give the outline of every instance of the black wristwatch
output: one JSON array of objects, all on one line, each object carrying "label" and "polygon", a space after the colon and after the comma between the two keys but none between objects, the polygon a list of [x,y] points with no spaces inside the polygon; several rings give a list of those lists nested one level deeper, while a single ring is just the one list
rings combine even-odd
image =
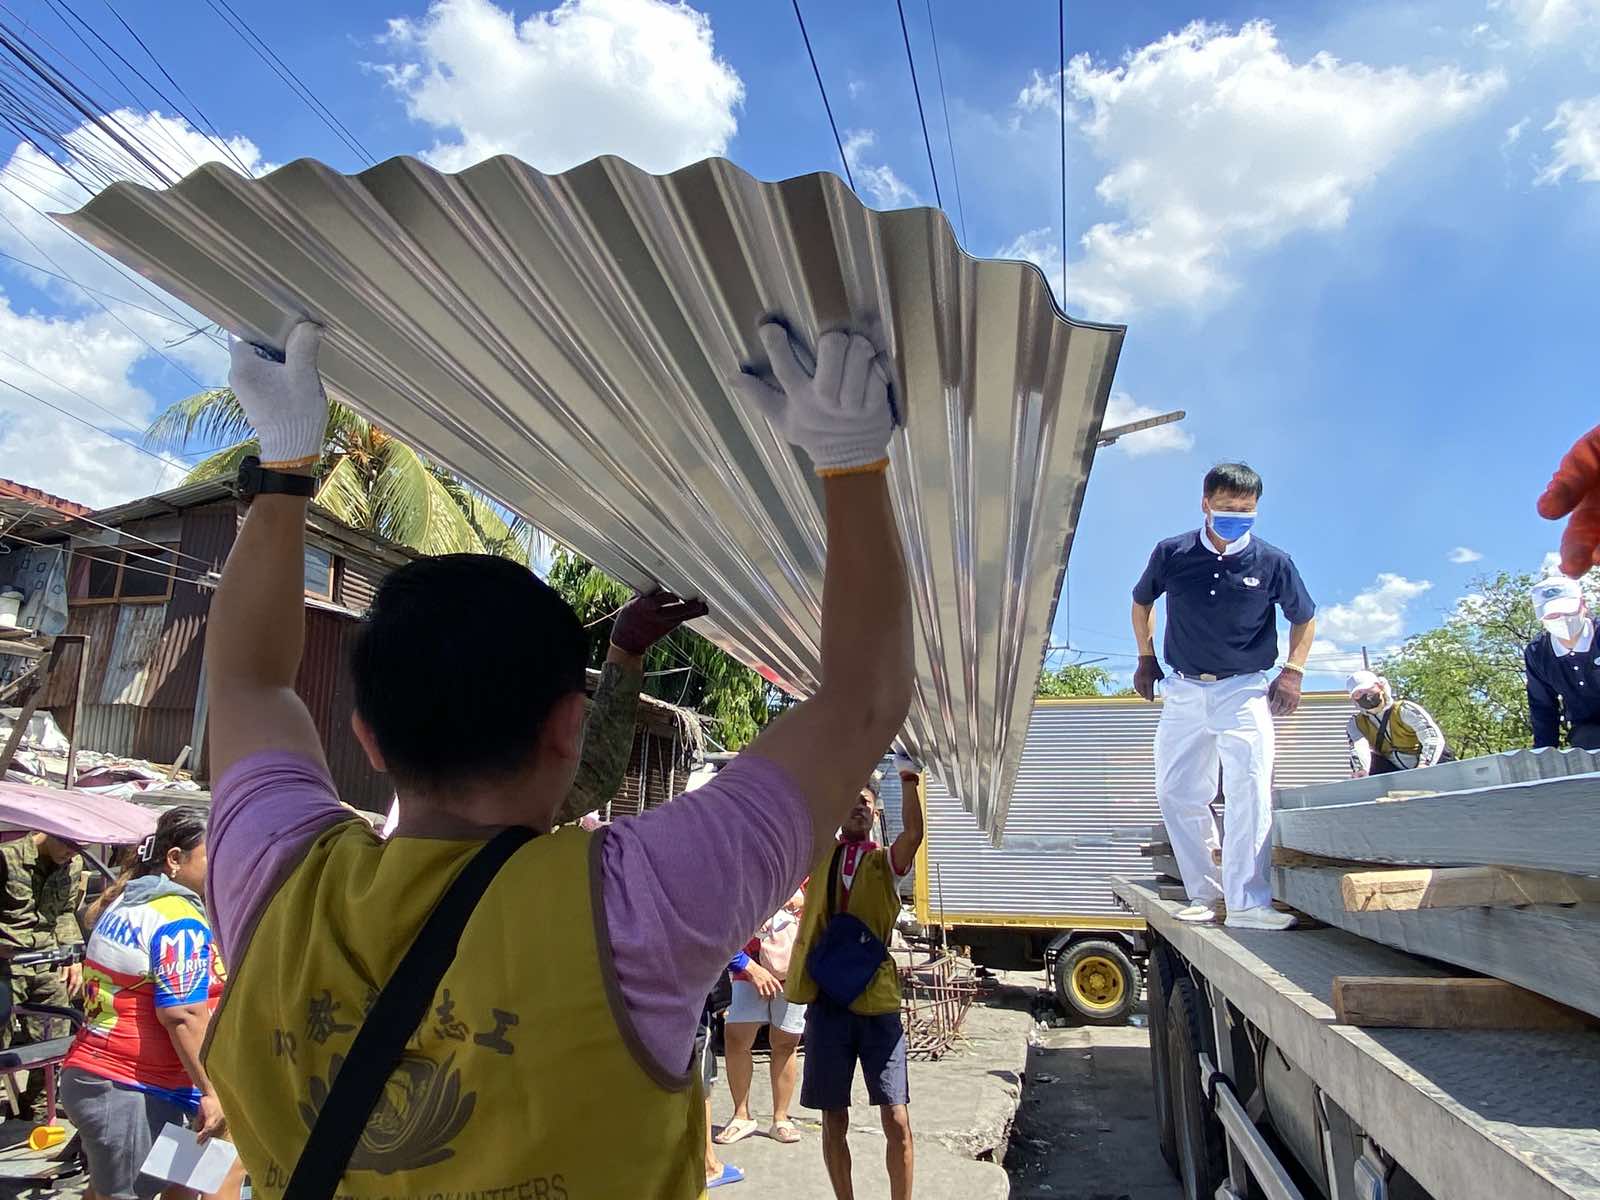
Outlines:
[{"label": "black wristwatch", "polygon": [[263,467],[258,456],[250,455],[241,462],[237,478],[239,497],[247,501],[260,494],[284,494],[308,497],[314,496],[316,483],[313,476],[279,471]]}]

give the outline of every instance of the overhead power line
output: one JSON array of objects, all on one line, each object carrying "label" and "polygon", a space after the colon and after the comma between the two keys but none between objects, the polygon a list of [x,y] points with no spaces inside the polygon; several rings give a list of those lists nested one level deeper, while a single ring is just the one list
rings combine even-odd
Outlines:
[{"label": "overhead power line", "polygon": [[925,0],[936,69],[936,74],[940,95],[957,205],[963,243],[967,242],[967,237],[956,152],[953,141],[941,61],[931,0]]},{"label": "overhead power line", "polygon": [[182,470],[186,469],[182,462],[162,456],[135,442],[130,441],[49,400],[7,379],[0,378],[0,384],[5,386],[99,433],[167,466]]},{"label": "overhead power line", "polygon": [[896,0],[907,60],[913,86],[913,92],[918,112],[937,204],[939,208],[943,208],[937,173],[917,77],[902,0]]},{"label": "overhead power line", "polygon": [[843,169],[852,192],[856,191],[853,179],[853,175],[831,107],[816,58],[806,28],[798,0],[792,0],[794,10],[802,37],[814,74],[829,123],[833,133]]},{"label": "overhead power line", "polygon": [[215,13],[239,35],[246,44],[345,145],[368,162],[375,165],[377,160],[273,49],[238,13],[226,0],[205,0]]}]

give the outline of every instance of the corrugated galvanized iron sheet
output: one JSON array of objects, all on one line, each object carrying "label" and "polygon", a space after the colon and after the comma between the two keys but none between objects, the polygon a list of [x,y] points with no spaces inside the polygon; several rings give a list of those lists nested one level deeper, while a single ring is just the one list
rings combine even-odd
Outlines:
[{"label": "corrugated galvanized iron sheet", "polygon": [[609,157],[548,177],[510,158],[491,159],[453,177],[401,157],[351,178],[304,159],[254,181],[212,164],[164,192],[118,183],[63,223],[232,330],[279,345],[294,321],[309,315],[330,329],[321,360],[330,389],[627,583],[702,594],[713,607],[700,632],[771,679],[802,695],[816,686],[823,542],[819,486],[802,458],[737,401],[726,382],[742,365],[764,362],[754,331],[763,314],[782,312],[805,339],[841,324],[870,331],[891,355],[909,424],[891,448],[893,493],[915,581],[918,687],[906,738],[997,839],[1124,329],[1067,321],[1035,266],[973,259],[958,249],[944,215],[927,209],[871,213],[831,174],[763,184],[721,159],[657,177]]},{"label": "corrugated galvanized iron sheet", "polygon": [[[1039,703],[1033,710],[1007,822],[1008,840],[1061,839],[1060,850],[995,849],[972,828],[957,802],[934,780],[927,787],[927,897],[936,921],[941,908],[953,924],[961,918],[1106,917],[1127,915],[1111,898],[1110,876],[1149,874],[1149,860],[1139,855],[1140,839],[1116,837],[1117,830],[1150,825],[1162,820],[1156,799],[1153,745],[1161,704],[1111,699]],[[1308,695],[1294,716],[1277,719],[1275,782],[1280,786],[1303,786],[1339,780],[1349,774],[1345,726],[1352,709],[1345,695]]]}]

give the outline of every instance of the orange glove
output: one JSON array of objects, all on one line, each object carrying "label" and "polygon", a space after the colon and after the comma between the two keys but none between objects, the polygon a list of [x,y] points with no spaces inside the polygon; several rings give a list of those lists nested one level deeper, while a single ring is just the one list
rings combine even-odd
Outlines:
[{"label": "orange glove", "polygon": [[1577,441],[1564,457],[1537,504],[1538,511],[1544,518],[1554,520],[1571,514],[1560,545],[1562,571],[1573,578],[1581,577],[1591,566],[1600,564],[1600,470],[1600,427],[1596,427]]}]

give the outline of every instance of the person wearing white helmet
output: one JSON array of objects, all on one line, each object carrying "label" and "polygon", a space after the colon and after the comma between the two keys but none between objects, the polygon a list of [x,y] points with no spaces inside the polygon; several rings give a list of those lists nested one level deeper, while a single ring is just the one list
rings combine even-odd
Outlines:
[{"label": "person wearing white helmet", "polygon": [[1389,681],[1369,670],[1359,670],[1348,676],[1346,690],[1357,710],[1348,723],[1351,775],[1355,778],[1425,767],[1454,758],[1436,721],[1421,705],[1409,700],[1395,701]]},{"label": "person wearing white helmet", "polygon": [[1595,644],[1595,624],[1578,581],[1555,573],[1535,584],[1531,590],[1532,607],[1544,630],[1526,646],[1524,657],[1530,720],[1535,748],[1556,748],[1561,745],[1564,726],[1567,746],[1592,750],[1600,749],[1600,653]]}]

